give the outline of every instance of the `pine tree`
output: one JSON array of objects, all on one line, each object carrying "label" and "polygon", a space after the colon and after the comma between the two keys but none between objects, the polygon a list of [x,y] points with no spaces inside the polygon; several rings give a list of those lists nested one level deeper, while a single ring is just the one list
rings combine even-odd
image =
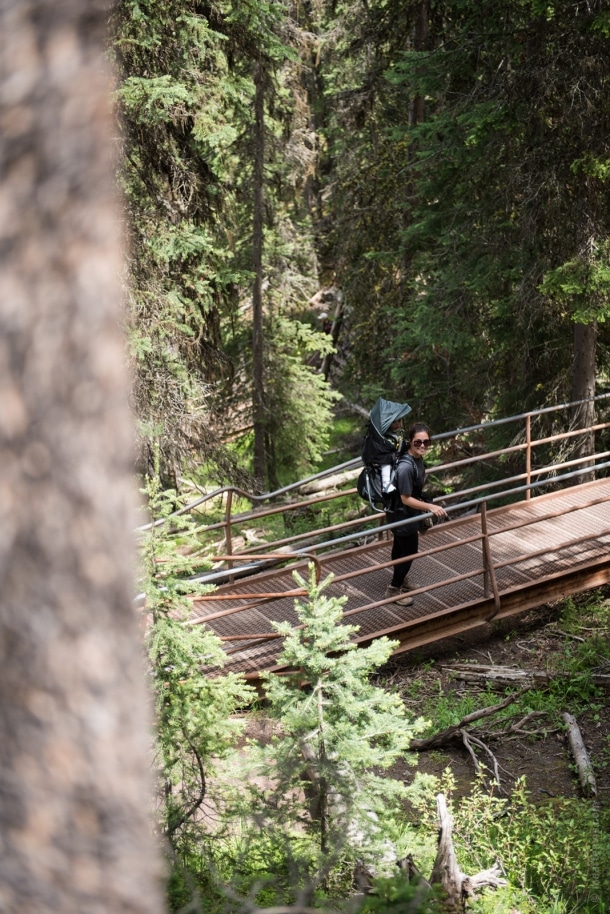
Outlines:
[{"label": "pine tree", "polygon": [[327,134],[333,148],[326,214],[338,228],[332,240],[349,308],[352,333],[351,382],[358,392],[406,391],[433,424],[452,427],[494,413],[520,412],[533,405],[592,393],[597,373],[608,367],[608,296],[606,239],[608,234],[608,96],[602,89],[608,77],[608,17],[603,3],[549,5],[508,0],[484,3],[373,0],[367,3],[335,4],[337,42],[327,56]]},{"label": "pine tree", "polygon": [[[141,470],[152,472],[155,450],[160,449],[163,480],[173,487],[185,465],[205,462],[218,482],[232,481],[252,487],[247,470],[258,476],[261,487],[294,468],[282,460],[293,453],[281,445],[287,429],[284,417],[296,416],[295,430],[306,426],[313,402],[319,443],[300,451],[316,457],[323,448],[333,397],[307,362],[309,344],[286,350],[286,341],[304,339],[300,317],[318,286],[318,271],[309,204],[304,203],[315,168],[315,142],[311,139],[309,99],[300,76],[316,53],[314,36],[300,27],[301,12],[289,3],[249,2],[187,3],[165,0],[149,5],[120,0],[112,16],[112,51],[118,78],[117,100],[121,135],[121,182],[124,190],[131,254],[128,280],[128,322],[135,380],[134,398],[142,446]],[[284,409],[286,393],[277,380],[277,353],[286,353],[289,359],[297,352],[306,353],[290,409]],[[250,466],[240,467],[218,440],[238,430],[254,457]],[[226,418],[246,413],[240,429],[226,427]],[[319,352],[328,347],[328,337],[312,330]]]},{"label": "pine tree", "polygon": [[[201,567],[192,520],[187,516],[171,517],[176,507],[176,492],[162,490],[158,477],[150,477],[147,484],[146,492],[153,521],[146,529],[141,548],[147,630],[146,637],[151,685],[155,697],[159,784],[159,825],[174,850],[187,857],[191,852],[204,857],[212,836],[222,834],[222,789],[214,776],[216,769],[233,751],[244,723],[234,716],[237,708],[246,706],[252,700],[253,692],[240,676],[228,673],[212,677],[207,674],[211,668],[222,668],[226,659],[219,639],[205,627],[187,624],[194,594],[208,592],[211,587],[195,583],[191,578]],[[207,814],[202,811],[205,802]]]},{"label": "pine tree", "polygon": [[285,637],[280,663],[292,671],[287,675],[265,675],[265,690],[272,717],[279,721],[279,733],[259,753],[254,770],[269,776],[272,785],[259,796],[264,811],[256,821],[288,855],[299,857],[299,828],[306,828],[319,850],[309,877],[323,880],[340,859],[393,867],[388,825],[397,801],[404,791],[404,784],[380,774],[407,752],[410,740],[424,725],[422,720],[410,721],[399,696],[372,684],[370,676],[387,660],[396,644],[383,637],[365,648],[358,648],[350,639],[359,627],[341,624],[343,598],[327,597],[323,592],[330,580],[317,584],[311,567],[309,585],[298,575],[294,575],[300,586],[308,586],[309,596],[305,602],[297,601],[296,610],[300,626],[293,629],[286,623],[276,623],[276,630]]}]

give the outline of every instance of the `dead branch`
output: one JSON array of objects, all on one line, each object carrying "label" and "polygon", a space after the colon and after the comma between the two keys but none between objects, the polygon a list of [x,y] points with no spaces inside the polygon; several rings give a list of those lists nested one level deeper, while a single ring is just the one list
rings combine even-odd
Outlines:
[{"label": "dead branch", "polygon": [[490,759],[493,766],[494,776],[496,783],[500,786],[499,766],[496,758],[487,745],[480,739],[471,734],[466,734],[464,731],[464,736],[466,736],[469,742],[477,746],[485,752]]},{"label": "dead branch", "polygon": [[420,751],[439,747],[457,738],[461,738],[461,732],[471,724],[479,720],[490,716],[505,708],[516,701],[531,686],[525,686],[501,702],[495,705],[481,709],[465,716],[460,722],[428,738],[410,740],[409,749]]},{"label": "dead branch", "polygon": [[462,739],[463,744],[467,750],[470,755],[472,759],[475,770],[478,773],[480,769],[480,763],[478,759],[470,741],[466,730],[461,730],[460,732]]},{"label": "dead branch", "polygon": [[546,712],[538,711],[529,711],[519,722],[513,722],[509,728],[504,732],[508,734],[513,733],[521,733],[526,732],[524,729],[525,724],[537,717],[544,716]]},{"label": "dead branch", "polygon": [[582,789],[585,795],[593,796],[597,796],[597,787],[592,765],[579,728],[575,718],[567,712],[563,712],[562,717],[568,728],[568,740],[577,768]]},{"label": "dead branch", "polygon": [[453,819],[448,811],[444,794],[437,795],[437,809],[439,820],[439,837],[437,853],[429,883],[441,885],[447,895],[446,910],[462,914],[466,910],[465,906],[466,898],[474,896],[477,890],[484,887],[498,887],[507,884],[506,880],[500,877],[500,869],[498,864],[473,876],[469,876],[462,872],[458,865],[452,839]]},{"label": "dead branch", "polygon": [[415,863],[413,856],[410,853],[397,861],[397,866],[406,877],[407,881],[412,882],[420,882],[429,889],[430,887],[430,883],[422,874]]},{"label": "dead branch", "polygon": [[536,718],[547,716],[545,711],[530,711],[521,720],[511,723],[510,726],[496,729],[485,730],[481,728],[476,731],[480,737],[487,739],[493,739],[501,737],[503,739],[512,739],[524,737],[530,737],[538,735],[548,735],[552,733],[558,732],[559,728],[540,727],[536,729],[525,729],[525,725]]}]

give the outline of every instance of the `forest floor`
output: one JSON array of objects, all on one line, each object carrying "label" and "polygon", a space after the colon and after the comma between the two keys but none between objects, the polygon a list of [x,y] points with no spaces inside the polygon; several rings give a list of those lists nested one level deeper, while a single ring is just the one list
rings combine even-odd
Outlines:
[{"label": "forest floor", "polygon": [[[549,605],[435,644],[415,652],[395,655],[379,673],[379,682],[399,690],[413,716],[431,718],[430,711],[442,701],[444,708],[478,706],[486,686],[458,680],[448,667],[455,663],[482,664],[532,671],[546,671],[553,669],[587,642],[587,628],[573,635],[562,629],[558,607]],[[582,795],[565,730],[561,724],[561,711],[557,709],[529,726],[543,731],[532,737],[497,738],[487,743],[498,764],[503,792],[509,793],[518,778],[524,778],[532,801],[540,802],[557,797],[577,797]],[[562,710],[573,714],[577,721],[595,773],[599,800],[602,805],[610,804],[610,696],[601,691],[591,700],[585,702],[576,689],[573,702],[568,697]],[[468,794],[475,780],[474,762],[466,748],[457,741],[441,748],[418,752],[414,765],[396,764],[387,774],[410,783],[416,771],[440,776],[448,766],[456,779],[457,794]],[[610,673],[608,650],[599,657],[601,672]],[[507,693],[500,689],[488,703],[500,703]],[[598,594],[608,602],[610,588]],[[601,629],[607,645],[610,630]],[[488,728],[493,717],[480,722]],[[592,653],[596,657],[596,644],[591,640]],[[491,760],[482,754],[480,760],[487,763]],[[458,722],[454,719],[446,721],[445,726]]]}]

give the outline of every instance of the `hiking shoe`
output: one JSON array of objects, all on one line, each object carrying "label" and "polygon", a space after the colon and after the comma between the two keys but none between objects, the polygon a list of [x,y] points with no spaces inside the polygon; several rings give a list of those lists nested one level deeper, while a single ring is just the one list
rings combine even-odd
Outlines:
[{"label": "hiking shoe", "polygon": [[408,586],[405,581],[401,588],[390,585],[388,585],[385,595],[387,597],[395,597],[393,602],[399,605],[407,606],[413,604],[413,598],[407,594]]}]

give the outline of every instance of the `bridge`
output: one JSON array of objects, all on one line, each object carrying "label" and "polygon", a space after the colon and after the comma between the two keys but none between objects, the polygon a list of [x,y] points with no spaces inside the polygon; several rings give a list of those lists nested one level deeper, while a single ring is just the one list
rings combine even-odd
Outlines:
[{"label": "bridge", "polygon": [[[610,582],[610,497],[608,421],[577,429],[572,425],[575,403],[554,407],[436,435],[427,488],[440,490],[451,519],[420,535],[420,550],[411,570],[413,605],[403,608],[384,595],[391,576],[391,529],[384,516],[363,505],[353,484],[361,465],[358,458],[274,493],[257,497],[229,487],[206,495],[188,507],[193,511],[205,509],[211,498],[224,500],[224,519],[203,525],[208,532],[222,531],[221,554],[215,556],[215,571],[202,574],[199,579],[218,585],[212,594],[194,598],[190,624],[205,624],[221,638],[226,655],[226,671],[240,672],[255,681],[263,670],[281,672],[282,639],[274,629],[273,622],[299,623],[293,604],[307,593],[295,582],[294,571],[307,579],[311,569],[319,582],[332,576],[325,593],[345,599],[344,620],[359,627],[353,641],[363,645],[384,635],[398,642],[397,654]],[[493,451],[484,445],[504,423],[516,423],[510,446]],[[260,526],[279,516],[289,535],[261,538]],[[234,510],[246,498],[254,505],[247,512]],[[324,525],[315,521],[338,517],[340,521]],[[476,484],[463,487],[464,478]],[[565,420],[557,432],[561,415]]]}]

